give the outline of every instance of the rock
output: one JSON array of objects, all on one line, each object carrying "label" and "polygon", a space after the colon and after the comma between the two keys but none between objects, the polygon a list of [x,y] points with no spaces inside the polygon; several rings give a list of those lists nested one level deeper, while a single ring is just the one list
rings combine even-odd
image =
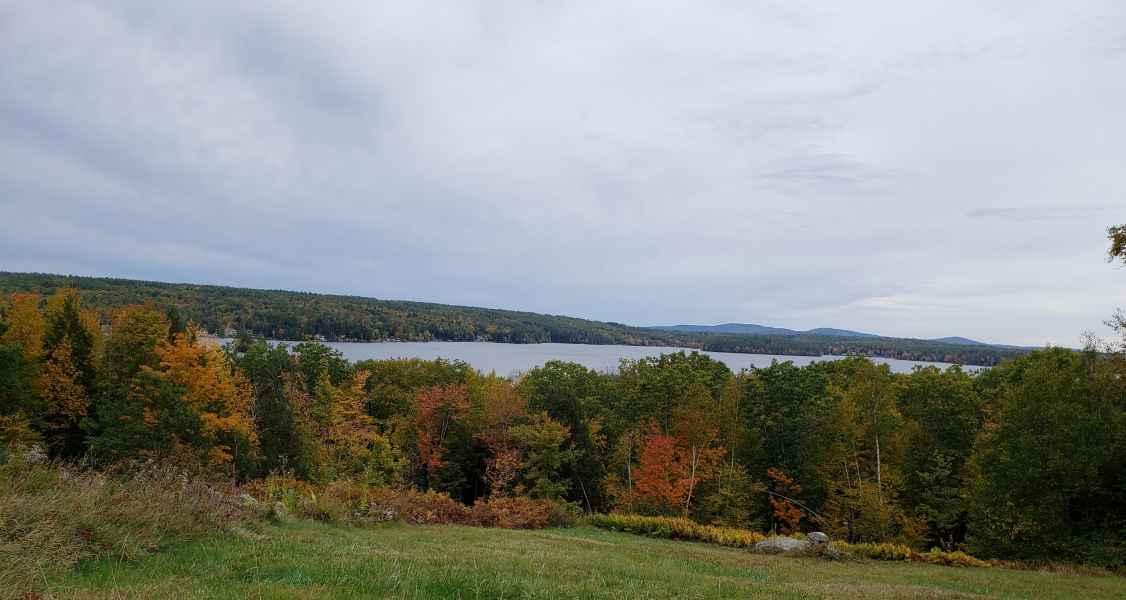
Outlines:
[{"label": "rock", "polygon": [[24,456],[25,461],[30,464],[42,463],[48,460],[48,454],[38,445],[33,445],[25,451]]},{"label": "rock", "polygon": [[809,549],[812,544],[811,542],[783,536],[776,536],[754,544],[753,549],[756,552],[782,554],[803,551]]},{"label": "rock", "polygon": [[254,497],[247,493],[242,493],[240,496],[240,501],[244,507],[256,507],[259,503]]},{"label": "rock", "polygon": [[817,545],[827,544],[830,539],[828,535],[822,532],[812,532],[807,535],[808,540]]},{"label": "rock", "polygon": [[273,505],[271,512],[271,516],[278,521],[285,522],[289,520],[289,513],[285,506],[281,501],[276,501]]}]

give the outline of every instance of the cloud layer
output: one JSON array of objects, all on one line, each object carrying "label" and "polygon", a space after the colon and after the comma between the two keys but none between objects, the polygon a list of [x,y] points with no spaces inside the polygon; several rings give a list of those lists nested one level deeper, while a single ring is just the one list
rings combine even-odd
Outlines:
[{"label": "cloud layer", "polygon": [[1103,229],[1126,218],[1126,5],[1117,1],[1032,5],[1024,2],[849,3],[753,2],[654,3],[404,2],[191,2],[174,8],[152,2],[0,2],[0,268],[348,293],[524,309],[641,324],[742,321],[801,328],[833,325],[917,337],[960,335],[1012,343],[1072,345],[1126,299],[1126,271],[1104,262]]}]

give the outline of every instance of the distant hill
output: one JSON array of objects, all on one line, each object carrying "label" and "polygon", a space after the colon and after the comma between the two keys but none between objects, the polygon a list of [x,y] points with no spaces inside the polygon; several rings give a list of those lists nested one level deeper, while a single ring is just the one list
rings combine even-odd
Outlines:
[{"label": "distant hill", "polygon": [[946,337],[931,339],[930,341],[952,344],[969,345],[988,345],[986,343],[962,337],[954,336]]},{"label": "distant hill", "polygon": [[109,278],[0,272],[0,293],[33,292],[48,295],[61,288],[76,288],[87,306],[106,311],[129,304],[151,303],[163,309],[176,309],[183,318],[216,335],[242,333],[282,340],[322,339],[332,341],[477,341],[519,343],[564,343],[666,346],[727,352],[802,356],[855,355],[988,366],[1028,350],[955,342],[894,338],[840,329],[822,328],[803,332],[759,325],[730,323],[716,326],[685,325],[651,328],[529,312],[303,292],[239,288],[187,283],[168,283]]},{"label": "distant hill", "polygon": [[795,335],[800,332],[789,329],[752,324],[738,323],[727,323],[716,325],[677,325],[648,327],[647,329],[666,331],[700,333],[718,333],[760,335]]},{"label": "distant hill", "polygon": [[726,323],[717,325],[686,325],[652,326],[647,329],[666,331],[702,333],[715,333],[761,335],[776,335],[787,336],[808,335],[842,337],[875,338],[882,337],[878,335],[836,328],[817,328],[804,331],[746,323]]}]

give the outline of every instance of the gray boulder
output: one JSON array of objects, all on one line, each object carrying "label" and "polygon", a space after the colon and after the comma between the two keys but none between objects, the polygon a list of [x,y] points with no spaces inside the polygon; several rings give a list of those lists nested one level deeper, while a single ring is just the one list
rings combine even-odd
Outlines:
[{"label": "gray boulder", "polygon": [[753,547],[753,551],[762,553],[785,554],[795,552],[804,551],[810,548],[812,544],[811,542],[783,536],[776,536],[756,543]]},{"label": "gray boulder", "polygon": [[822,532],[812,532],[807,535],[808,540],[817,545],[827,544],[830,540],[829,536]]}]

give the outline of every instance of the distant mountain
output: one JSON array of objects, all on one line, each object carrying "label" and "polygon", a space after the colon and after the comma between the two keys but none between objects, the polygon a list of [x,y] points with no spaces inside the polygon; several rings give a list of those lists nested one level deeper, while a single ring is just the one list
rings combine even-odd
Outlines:
[{"label": "distant mountain", "polygon": [[789,336],[809,335],[839,337],[872,338],[879,338],[879,335],[835,328],[817,328],[804,331],[746,323],[727,323],[716,325],[685,325],[653,326],[646,329],[676,332],[756,335]]},{"label": "distant mountain", "polygon": [[[797,330],[746,323],[725,323],[716,325],[698,325],[688,324],[644,327],[645,329],[675,333],[719,334],[734,335],[783,336],[791,337],[812,336],[839,338],[874,339],[906,339],[844,329],[822,327],[806,330]],[[927,342],[965,347],[1000,348],[1018,350],[1028,350],[1033,348],[1013,345],[987,343],[960,336],[948,336],[946,337],[916,340],[920,342]]]},{"label": "distant mountain", "polygon": [[743,323],[727,323],[716,325],[687,325],[653,326],[646,329],[676,332],[699,333],[714,333],[760,335],[797,335],[801,332],[790,329]]},{"label": "distant mountain", "polygon": [[883,337],[875,334],[832,328],[815,328],[801,333],[808,335],[833,336],[838,337],[876,338]]},{"label": "distant mountain", "polygon": [[991,345],[981,342],[963,337],[953,336],[937,338],[928,341],[952,344],[963,345],[975,345],[986,346]]}]

